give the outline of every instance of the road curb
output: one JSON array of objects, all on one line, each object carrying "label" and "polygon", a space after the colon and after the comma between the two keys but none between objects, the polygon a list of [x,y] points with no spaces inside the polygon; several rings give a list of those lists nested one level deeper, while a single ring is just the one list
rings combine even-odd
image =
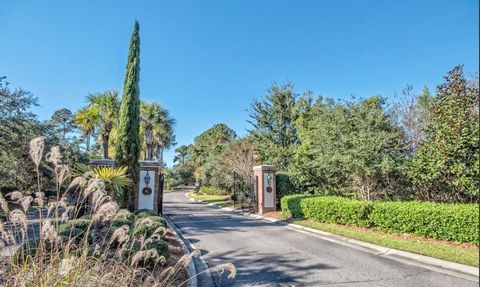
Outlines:
[{"label": "road curb", "polygon": [[[375,255],[380,256],[405,263],[410,265],[414,265],[420,267],[441,273],[465,279],[472,281],[479,282],[479,268],[448,261],[404,251],[381,246],[342,236],[292,223],[289,223],[284,220],[269,218],[262,215],[245,212],[237,210],[227,207],[223,207],[216,204],[202,202],[208,205],[226,211],[267,221],[284,227],[289,229],[312,234],[322,239]],[[189,197],[186,192],[186,194],[184,195],[192,201],[203,202]]]},{"label": "road curb", "polygon": [[203,257],[200,250],[199,250],[192,244],[188,238],[186,238],[182,232],[168,216],[169,215],[163,215],[166,221],[168,226],[174,231],[176,237],[179,239],[186,254],[191,254],[194,250],[198,250],[198,254],[197,256],[200,266],[198,266],[193,257],[190,262],[188,268],[188,272],[191,280],[188,287],[195,287],[200,286],[198,281],[198,277],[200,273],[205,273],[205,275],[201,275],[208,281],[210,281],[208,285],[203,284],[202,286],[214,286],[214,281],[211,272],[210,268]]},{"label": "road curb", "polygon": [[[167,225],[172,231],[174,235],[180,243],[185,254],[191,254],[191,253],[188,248],[184,241],[180,236],[178,233],[177,228],[172,224],[170,219],[166,216],[163,217],[166,221]],[[189,262],[187,272],[188,272],[189,280],[188,286],[191,287],[196,287],[198,286],[198,282],[196,276],[196,270],[193,258],[191,258],[193,259]]]}]

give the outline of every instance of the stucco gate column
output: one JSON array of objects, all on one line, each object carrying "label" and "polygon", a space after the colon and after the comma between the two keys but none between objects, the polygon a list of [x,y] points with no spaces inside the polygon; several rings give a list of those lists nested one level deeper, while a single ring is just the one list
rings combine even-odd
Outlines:
[{"label": "stucco gate column", "polygon": [[256,212],[262,214],[267,212],[276,210],[276,183],[275,179],[276,167],[272,165],[262,165],[253,167],[255,182],[255,196],[257,200]]}]

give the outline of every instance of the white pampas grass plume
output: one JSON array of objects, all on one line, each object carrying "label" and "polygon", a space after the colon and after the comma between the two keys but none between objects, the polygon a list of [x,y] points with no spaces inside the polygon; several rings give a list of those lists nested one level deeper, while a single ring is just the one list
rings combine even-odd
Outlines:
[{"label": "white pampas grass plume", "polygon": [[16,201],[17,203],[21,201],[23,198],[23,193],[22,193],[18,191],[14,191],[7,194],[7,196],[9,196],[12,201]]},{"label": "white pampas grass plume", "polygon": [[28,211],[28,209],[33,200],[33,197],[31,196],[27,196],[23,197],[20,201],[20,203],[22,207],[26,214]]},{"label": "white pampas grass plume", "polygon": [[131,259],[131,266],[136,266],[140,262],[143,260],[147,260],[151,258],[158,259],[159,256],[157,251],[155,248],[151,248],[151,249],[139,251],[134,254]]},{"label": "white pampas grass plume", "polygon": [[61,155],[59,146],[52,146],[49,152],[46,154],[45,159],[46,161],[51,163],[54,164],[55,167],[59,166],[61,164],[61,160],[62,156]]},{"label": "white pampas grass plume", "polygon": [[131,212],[126,209],[120,209],[115,217],[115,219],[128,219],[132,214]]},{"label": "white pampas grass plume", "polygon": [[42,192],[37,192],[35,193],[35,197],[34,201],[38,204],[39,207],[43,207],[44,205],[44,193]]},{"label": "white pampas grass plume", "polygon": [[116,214],[118,210],[118,205],[114,202],[108,202],[103,204],[97,209],[97,210],[95,214],[93,215],[92,220],[95,221],[101,221],[99,220],[107,221],[112,219]]},{"label": "white pampas grass plume", "polygon": [[118,228],[114,231],[110,240],[113,242],[117,241],[120,244],[122,244],[129,241],[130,237],[128,234],[129,230],[129,229],[128,225],[123,225],[122,227]]},{"label": "white pampas grass plume", "polygon": [[30,142],[30,155],[32,159],[32,160],[38,169],[38,167],[42,158],[45,145],[45,141],[44,143],[45,138],[42,136],[32,139]]},{"label": "white pampas grass plume", "polygon": [[80,186],[80,187],[84,186],[87,182],[87,181],[84,177],[80,176],[79,177],[75,177],[70,183],[67,189],[70,189],[74,187]]},{"label": "white pampas grass plume", "polygon": [[10,212],[9,211],[8,204],[4,197],[0,194],[0,208],[6,213]]},{"label": "white pampas grass plume", "polygon": [[69,274],[71,270],[73,270],[76,264],[77,260],[77,258],[73,257],[69,258],[66,258],[62,259],[59,270],[58,274],[62,276],[65,276]]},{"label": "white pampas grass plume", "polygon": [[60,187],[68,176],[69,170],[69,169],[68,165],[59,165],[56,167],[57,171],[57,182]]}]

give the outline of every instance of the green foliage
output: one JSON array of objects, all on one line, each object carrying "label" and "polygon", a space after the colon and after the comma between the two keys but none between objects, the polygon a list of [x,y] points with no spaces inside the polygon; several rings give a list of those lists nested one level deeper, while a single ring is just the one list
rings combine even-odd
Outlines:
[{"label": "green foliage", "polygon": [[282,215],[286,217],[305,218],[320,222],[333,223],[353,226],[372,227],[384,231],[394,233],[408,233],[419,236],[453,241],[474,243],[478,245],[479,206],[474,204],[448,204],[412,201],[413,202],[374,202],[353,200],[337,197],[319,196],[291,195],[283,197],[281,201]]},{"label": "green foliage", "polygon": [[209,158],[207,162],[206,161],[200,170],[199,179],[203,186],[211,186],[221,190],[231,190],[233,181],[233,173],[226,170],[220,161],[220,158]]},{"label": "green foliage", "polygon": [[430,200],[450,201],[473,202],[478,200],[479,192],[479,185],[480,153],[478,136],[479,132],[479,117],[478,113],[479,97],[479,90],[478,83],[469,84],[463,75],[463,66],[456,66],[445,78],[445,83],[440,85],[432,106],[431,119],[426,131],[426,142],[420,145],[411,162],[409,170],[409,175],[420,188],[422,198]]},{"label": "green foliage", "polygon": [[[62,157],[62,164],[73,165],[74,163],[87,161],[85,154],[81,152],[79,147],[80,141],[75,138],[68,138],[63,141],[63,131],[60,133],[58,127],[52,121],[41,122],[36,118],[38,117],[29,110],[38,105],[37,98],[30,93],[22,89],[11,89],[4,77],[0,77],[0,192],[3,194],[17,190],[27,193],[36,191],[36,178],[35,173],[30,171],[35,170],[29,154],[29,143],[31,139],[41,135],[45,137],[46,152],[53,146],[60,146]],[[47,196],[53,193],[55,189],[54,172],[52,168],[43,162],[40,166],[41,179],[40,183],[43,190]]]},{"label": "green foliage", "polygon": [[139,159],[141,147],[140,140],[140,101],[139,97],[140,61],[140,51],[139,24],[135,20],[134,30],[131,37],[129,54],[126,69],[123,93],[119,114],[119,120],[116,143],[115,165],[120,166],[128,166],[128,175],[133,184],[130,192],[125,192],[123,198],[120,202],[122,207],[126,207],[132,210],[133,208],[135,187],[139,178]]},{"label": "green foliage", "polygon": [[75,127],[74,122],[74,116],[72,112],[68,109],[64,108],[59,110],[58,110],[53,113],[51,118],[51,122],[55,128],[56,129],[58,130],[62,140],[66,140],[66,134],[73,131]]},{"label": "green foliage", "polygon": [[149,237],[150,236],[159,228],[165,227],[165,223],[164,219],[157,215],[153,216],[143,216],[139,218],[138,215],[135,221],[134,227],[131,231],[131,235],[134,237],[145,236],[145,238]]},{"label": "green foliage", "polygon": [[86,164],[80,163],[75,166],[74,175],[77,176],[85,176],[90,172],[103,181],[106,189],[110,195],[114,195],[116,199],[117,198],[122,198],[124,192],[126,188],[130,183],[129,179],[126,175],[127,171],[127,167],[92,167]]},{"label": "green foliage", "polygon": [[336,102],[319,98],[313,105],[310,100],[304,99],[301,107],[302,113],[296,123],[301,144],[296,153],[290,170],[296,185],[311,193],[319,193],[352,196],[363,199],[384,198],[394,197],[402,182],[405,143],[400,129],[393,123],[392,114],[386,111],[383,98],[373,97],[365,100],[352,101],[347,103]]},{"label": "green foliage", "polygon": [[479,206],[475,204],[448,204],[424,202],[378,202],[373,205],[373,209],[370,215],[373,225],[380,230],[393,233],[408,233],[420,236],[462,242],[468,242],[478,244],[479,234]]},{"label": "green foliage", "polygon": [[333,223],[347,225],[367,227],[370,225],[369,217],[369,213],[372,207],[372,203],[367,201],[361,201],[348,199],[340,197],[328,196],[310,196],[295,195],[291,196],[287,196],[282,202],[286,206],[286,210],[285,214],[291,213],[294,217],[302,217],[320,222]]},{"label": "green foliage", "polygon": [[281,200],[284,196],[293,194],[300,193],[298,189],[296,188],[292,182],[288,173],[284,172],[277,172],[276,175],[276,192],[277,206],[280,206],[280,202]]},{"label": "green foliage", "polygon": [[290,83],[280,86],[274,83],[268,91],[267,97],[260,101],[254,101],[250,110],[250,122],[253,127],[252,133],[255,144],[255,149],[259,156],[262,163],[276,165],[279,169],[286,170],[289,166],[295,152],[298,142],[297,132],[294,123],[297,117],[295,112],[296,96],[293,92],[293,85]]},{"label": "green foliage", "polygon": [[137,219],[140,218],[151,216],[157,216],[157,213],[149,209],[139,209],[133,213]]},{"label": "green foliage", "polygon": [[143,136],[143,143],[145,154],[144,158],[148,160],[152,160],[154,156],[163,161],[163,150],[171,147],[175,142],[175,137],[173,131],[173,125],[175,124],[175,120],[170,116],[168,110],[156,102],[141,102],[141,129]]},{"label": "green foliage", "polygon": [[208,129],[202,133],[194,139],[194,143],[189,149],[192,159],[198,166],[204,165],[207,161],[211,159],[216,158],[224,151],[228,143],[233,141],[236,137],[236,133],[225,124],[215,124],[214,126]]},{"label": "green foliage", "polygon": [[77,236],[83,236],[85,231],[87,230],[89,223],[90,225],[90,220],[88,219],[83,218],[79,219],[76,219],[68,221],[64,223],[59,226],[57,231],[58,235],[66,237],[70,237],[71,234]]},{"label": "green foliage", "polygon": [[201,188],[200,186],[200,191],[198,191],[202,194],[209,195],[226,195],[230,193],[226,191],[211,187],[207,187],[203,186]]},{"label": "green foliage", "polygon": [[[135,253],[141,250],[146,250],[153,249],[157,250],[159,256],[163,256],[166,260],[168,260],[170,256],[170,251],[169,253],[168,245],[164,240],[160,239],[152,242],[147,243],[143,248],[141,242],[137,241],[135,241],[135,242],[127,252],[130,256]],[[146,260],[143,259],[140,263],[140,265],[146,268],[154,268],[156,263],[154,259],[150,258]]]},{"label": "green foliage", "polygon": [[302,200],[309,197],[310,196],[304,195],[288,195],[281,198],[281,205],[282,215],[283,217],[287,217],[302,218],[304,214],[301,208],[301,204],[300,204]]}]

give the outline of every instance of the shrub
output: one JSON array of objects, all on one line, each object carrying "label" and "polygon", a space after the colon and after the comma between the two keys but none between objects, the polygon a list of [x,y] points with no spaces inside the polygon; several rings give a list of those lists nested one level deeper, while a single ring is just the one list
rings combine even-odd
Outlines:
[{"label": "shrub", "polygon": [[[90,220],[83,218],[79,218],[81,219],[76,219],[68,221],[64,223],[59,226],[57,232],[59,236],[71,237],[69,236],[72,234],[79,235],[81,235],[85,232],[87,228],[90,223]],[[78,230],[84,231],[81,234],[79,234]]]},{"label": "shrub", "polygon": [[379,202],[374,204],[370,217],[376,228],[383,231],[393,233],[408,233],[420,236],[462,242],[478,243],[479,237],[479,207],[475,204],[450,204],[423,202]]},{"label": "shrub", "polygon": [[135,212],[134,213],[136,219],[142,218],[145,217],[154,216],[158,216],[158,215],[155,211],[147,209],[140,209]]},{"label": "shrub", "polygon": [[[114,218],[117,219],[126,219],[133,222],[135,219],[135,215],[126,209],[120,209],[117,214]],[[142,213],[144,211],[150,212],[150,210],[142,209]]]},{"label": "shrub", "polygon": [[448,204],[424,202],[373,202],[353,200],[339,197],[321,196],[289,195],[281,199],[282,216],[302,217],[316,221],[323,222],[368,227],[373,227],[382,231],[393,233],[407,233],[420,236],[446,240],[478,244],[479,234],[479,206],[474,204]]},{"label": "shrub", "polygon": [[[158,254],[158,256],[162,256],[167,260],[169,259],[170,255],[169,249],[168,248],[168,244],[163,240],[158,240],[147,243],[142,250],[156,249]],[[131,258],[133,254],[134,254],[141,250],[141,242],[139,241],[135,241],[132,245],[130,249],[127,253],[127,258]],[[140,266],[145,267],[153,268],[155,266],[155,262],[157,258],[147,258],[149,259],[140,261]]]},{"label": "shrub", "polygon": [[276,175],[276,192],[277,206],[279,206],[280,208],[281,202],[281,198],[282,198],[287,195],[298,193],[290,178],[290,174],[283,172],[278,172]]},{"label": "shrub", "polygon": [[199,192],[206,195],[227,195],[230,193],[225,191],[211,187],[201,187]]},{"label": "shrub", "polygon": [[151,236],[155,231],[156,230],[161,227],[165,227],[165,223],[164,219],[159,216],[151,216],[149,217],[144,217],[136,220],[135,222],[135,226],[131,231],[131,235],[135,237],[138,237],[143,235],[147,237]]},{"label": "shrub", "polygon": [[285,216],[302,217],[321,222],[360,226],[369,226],[370,222],[368,216],[371,209],[372,202],[353,200],[339,197],[327,196],[316,196],[294,195],[292,196],[286,196],[282,202],[282,211]]},{"label": "shrub", "polygon": [[305,195],[287,195],[289,196],[284,196],[281,200],[281,205],[282,215],[283,217],[287,217],[302,218],[304,215],[301,209],[300,204],[301,200],[307,197],[309,197]]}]

